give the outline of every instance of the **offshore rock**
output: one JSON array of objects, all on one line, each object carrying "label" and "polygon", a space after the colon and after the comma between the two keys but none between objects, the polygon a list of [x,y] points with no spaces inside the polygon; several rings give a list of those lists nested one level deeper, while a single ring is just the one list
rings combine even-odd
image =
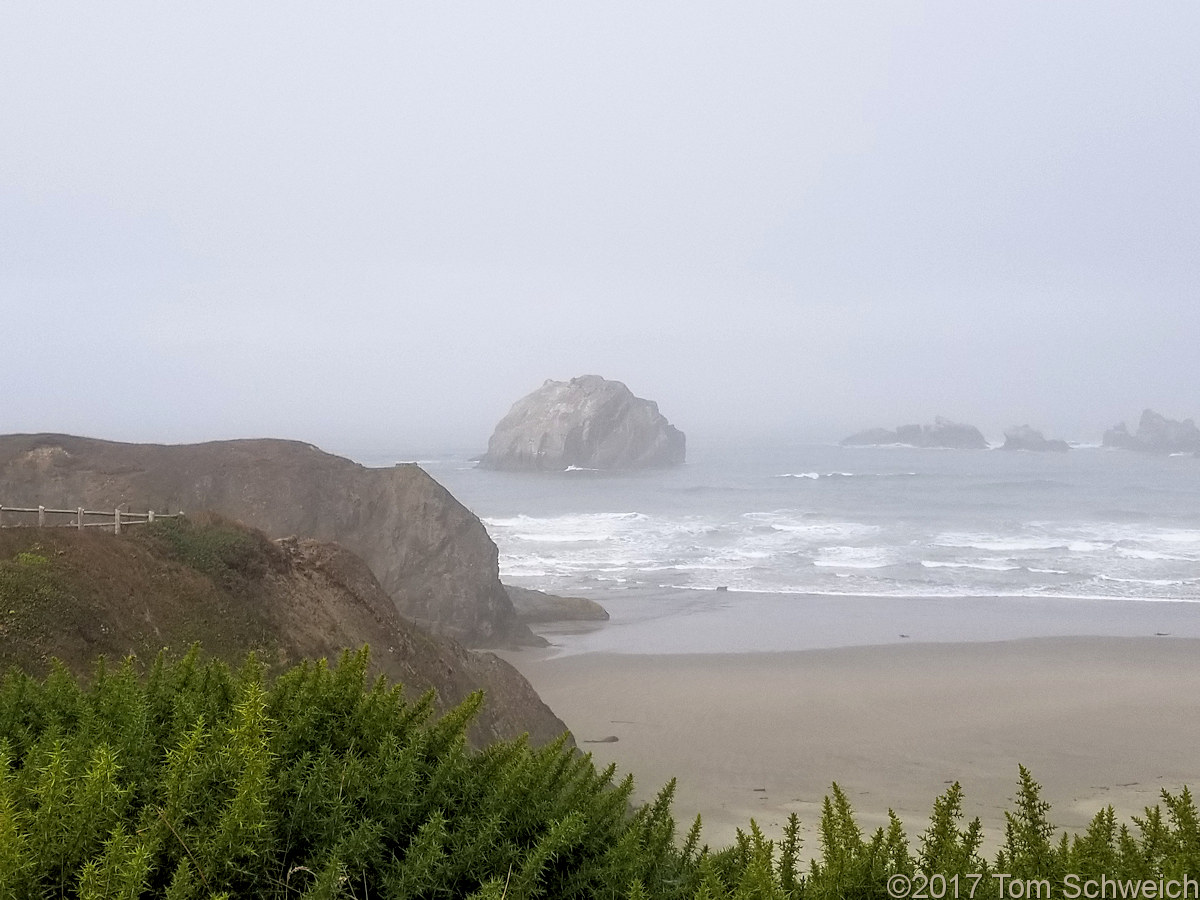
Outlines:
[{"label": "offshore rock", "polygon": [[847,437],[840,442],[842,446],[875,446],[900,445],[924,448],[951,449],[986,449],[990,446],[979,430],[971,425],[954,422],[939,416],[932,425],[902,425],[895,431],[879,428],[870,429]]},{"label": "offshore rock", "polygon": [[1192,419],[1179,421],[1169,419],[1148,408],[1142,414],[1136,435],[1130,433],[1124,422],[1108,430],[1103,437],[1103,446],[1115,448],[1162,454],[1200,452],[1200,431]]},{"label": "offshore rock", "polygon": [[1071,448],[1065,440],[1049,440],[1039,431],[1027,425],[1009,428],[1005,433],[1005,442],[1000,449],[1007,450],[1020,450],[1040,452],[1066,452]]},{"label": "offshore rock", "polygon": [[221,441],[190,445],[131,444],[54,434],[0,436],[0,500],[5,506],[110,509],[120,506],[133,511],[213,511],[277,537],[293,535],[337,542],[365,560],[402,615],[470,647],[496,647],[545,643],[520,622],[499,578],[497,549],[478,519],[416,464],[370,469],[302,442],[271,439]]},{"label": "offshore rock", "polygon": [[666,420],[655,402],[636,397],[623,383],[588,374],[565,382],[547,380],[540,388],[515,403],[507,415],[497,425],[480,464],[484,468],[533,471],[561,471],[572,468],[603,471],[666,467],[684,463],[686,436]]},{"label": "offshore rock", "polygon": [[842,446],[885,446],[899,443],[897,432],[882,428],[873,428],[851,435],[840,442]]},{"label": "offshore rock", "polygon": [[568,597],[551,594],[542,591],[509,585],[504,586],[521,621],[530,624],[537,624],[579,621],[607,621],[610,615],[599,603],[583,597]]}]

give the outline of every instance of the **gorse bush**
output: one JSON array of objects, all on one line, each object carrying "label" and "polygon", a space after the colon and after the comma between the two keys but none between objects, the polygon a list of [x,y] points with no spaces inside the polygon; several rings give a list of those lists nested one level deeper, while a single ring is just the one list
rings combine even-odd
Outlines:
[{"label": "gorse bush", "polygon": [[957,784],[936,801],[928,828],[911,847],[898,818],[867,836],[858,828],[848,798],[835,783],[822,809],[815,857],[804,866],[799,822],[793,815],[779,843],[767,839],[753,822],[731,847],[715,852],[701,846],[699,819],[680,843],[671,813],[673,782],[650,804],[631,810],[632,782],[558,742],[536,749],[519,739],[469,751],[464,732],[483,699],[478,695],[437,719],[431,694],[412,699],[381,680],[368,684],[366,648],[330,665],[305,663],[270,680],[253,656],[237,671],[193,653],[170,665],[160,657],[143,677],[131,660],[110,671],[102,662],[85,686],[59,666],[42,681],[14,671],[0,682],[0,898],[481,898],[667,898],[683,900],[885,897],[890,876],[978,876],[973,895],[981,900],[1000,896],[994,872],[1056,879],[1066,873],[1127,878],[1176,877],[1200,873],[1200,819],[1187,789],[1120,827],[1111,808],[1099,812],[1084,835],[1056,840],[1037,784],[1023,768],[1002,847],[991,866],[982,858],[979,820],[962,825],[962,792]]},{"label": "gorse bush", "polygon": [[192,653],[174,665],[159,659],[144,679],[129,660],[115,671],[100,667],[86,688],[59,666],[43,682],[13,671],[0,684],[0,897],[161,897],[566,897],[623,896],[634,880],[658,896],[680,896],[686,859],[674,848],[670,785],[657,803],[630,814],[631,778],[614,785],[612,767],[601,770],[560,742],[535,750],[520,739],[469,752],[463,733],[482,700],[480,694],[435,720],[432,694],[409,700],[398,687],[366,682],[366,649],[343,657],[334,669],[321,662],[300,665],[269,682],[253,657],[237,672]]}]

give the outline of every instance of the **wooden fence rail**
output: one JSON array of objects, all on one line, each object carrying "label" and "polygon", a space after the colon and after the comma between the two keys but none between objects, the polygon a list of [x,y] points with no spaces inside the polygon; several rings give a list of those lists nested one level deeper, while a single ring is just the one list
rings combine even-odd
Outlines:
[{"label": "wooden fence rail", "polygon": [[[117,534],[121,533],[122,526],[153,522],[157,519],[184,517],[182,511],[172,514],[156,514],[153,510],[143,513],[133,513],[117,508],[111,511],[86,510],[82,506],[75,509],[55,509],[40,505],[36,507],[9,507],[0,505],[0,527],[14,527],[31,524],[24,522],[5,522],[5,513],[14,513],[28,516],[37,514],[37,527],[74,527],[81,530],[85,528],[111,528]],[[72,516],[74,521],[47,522],[47,516]],[[88,517],[103,519],[101,521],[86,521]]]}]

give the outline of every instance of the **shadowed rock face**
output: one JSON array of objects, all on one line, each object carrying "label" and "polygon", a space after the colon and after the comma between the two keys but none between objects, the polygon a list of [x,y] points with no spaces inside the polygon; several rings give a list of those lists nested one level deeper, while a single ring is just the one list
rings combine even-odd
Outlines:
[{"label": "shadowed rock face", "polygon": [[1070,448],[1066,441],[1046,439],[1043,434],[1030,426],[1024,425],[1011,428],[1005,432],[1005,442],[1001,448],[1005,450],[1021,450],[1043,452],[1067,452]]},{"label": "shadowed rock face", "polygon": [[566,382],[546,381],[542,387],[518,401],[496,427],[480,465],[487,468],[534,471],[561,471],[570,467],[603,470],[623,470],[681,465],[685,457],[685,436],[660,414],[656,403],[636,397],[624,384],[589,374]]},{"label": "shadowed rock face", "polygon": [[0,435],[0,505],[103,509],[124,505],[132,511],[151,509],[162,512],[212,510],[278,537],[294,535],[338,542],[365,560],[402,615],[469,646],[480,647],[540,643],[518,619],[498,576],[498,551],[478,519],[417,465],[400,465],[386,469],[370,469],[300,442],[269,439],[225,441],[191,445],[128,444],[62,435]]},{"label": "shadowed rock face", "polygon": [[528,623],[554,623],[576,621],[607,621],[610,615],[601,605],[587,598],[558,596],[537,590],[505,585],[506,590],[516,610],[520,621]]},{"label": "shadowed rock face", "polygon": [[849,436],[840,442],[842,446],[880,446],[897,444],[923,448],[954,449],[986,449],[990,446],[979,430],[973,426],[954,422],[938,416],[932,425],[904,425],[893,431],[881,428],[872,429]]},{"label": "shadowed rock face", "polygon": [[1200,432],[1191,418],[1181,421],[1171,420],[1147,408],[1142,414],[1136,435],[1130,433],[1124,422],[1105,432],[1103,446],[1154,453],[1175,453],[1200,452]]}]

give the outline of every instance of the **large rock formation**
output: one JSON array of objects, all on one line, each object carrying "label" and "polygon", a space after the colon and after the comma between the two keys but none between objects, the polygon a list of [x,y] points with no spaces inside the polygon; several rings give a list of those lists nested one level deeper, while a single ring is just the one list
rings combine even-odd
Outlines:
[{"label": "large rock formation", "polygon": [[904,425],[893,431],[881,428],[870,429],[847,437],[840,442],[842,446],[874,446],[901,445],[925,448],[954,449],[987,449],[989,444],[978,429],[973,426],[951,421],[938,416],[932,425]]},{"label": "large rock formation", "polygon": [[1192,419],[1178,421],[1169,419],[1147,408],[1142,414],[1136,435],[1130,433],[1125,423],[1121,423],[1108,430],[1103,437],[1103,446],[1145,452],[1164,454],[1194,452],[1200,451],[1200,431]]},{"label": "large rock formation", "polygon": [[558,596],[534,589],[505,585],[506,590],[521,621],[530,624],[556,623],[578,621],[607,621],[610,615],[600,604],[587,598]]},{"label": "large rock formation", "polygon": [[518,619],[498,576],[498,552],[479,520],[420,468],[412,464],[373,470],[299,442],[269,439],[224,441],[192,445],[128,444],[62,435],[0,435],[0,505],[103,509],[215,511],[277,537],[296,535],[341,543],[368,563],[401,614],[471,647],[540,643]]},{"label": "large rock formation", "polygon": [[622,383],[589,374],[563,382],[547,380],[540,388],[518,401],[496,427],[480,465],[488,468],[539,471],[561,471],[573,466],[581,469],[614,470],[662,467],[683,464],[685,456],[685,435],[666,420],[654,402],[638,398]]},{"label": "large rock formation", "polygon": [[1041,452],[1066,452],[1071,448],[1065,440],[1049,440],[1039,431],[1027,425],[1009,428],[1005,433],[1005,442],[1000,449],[1007,450],[1021,450]]},{"label": "large rock formation", "polygon": [[252,649],[268,664],[288,665],[304,659],[336,659],[343,649],[370,645],[373,671],[403,684],[410,698],[435,689],[441,709],[457,704],[474,690],[485,690],[485,703],[470,732],[476,746],[528,732],[535,743],[549,742],[567,730],[517,671],[491,653],[470,651],[448,638],[434,636],[403,618],[362,559],[336,544],[290,538],[274,543],[259,532],[204,515],[127,529],[120,537],[70,528],[0,528],[0,669],[11,665],[43,675],[54,657],[79,674],[89,674],[98,654],[115,661],[132,654],[147,664],[161,649],[178,656],[198,641],[206,654],[239,665]]}]

